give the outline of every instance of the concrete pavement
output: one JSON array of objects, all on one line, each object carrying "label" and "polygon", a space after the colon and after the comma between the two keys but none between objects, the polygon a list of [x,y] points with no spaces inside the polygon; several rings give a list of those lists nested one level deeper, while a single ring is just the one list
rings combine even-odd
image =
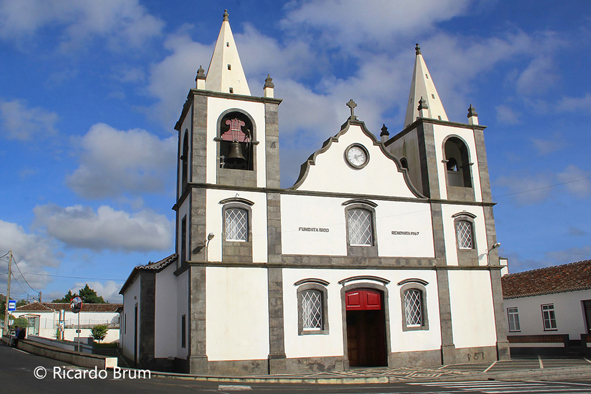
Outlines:
[{"label": "concrete pavement", "polygon": [[499,361],[491,363],[449,365],[429,367],[403,367],[389,368],[385,367],[369,368],[353,368],[348,371],[301,374],[230,377],[226,376],[211,376],[153,372],[153,376],[187,380],[227,383],[297,383],[334,384],[365,384],[417,382],[483,380],[582,380],[591,379],[591,361],[583,358],[572,359],[556,358],[541,358],[515,359],[508,361]]}]

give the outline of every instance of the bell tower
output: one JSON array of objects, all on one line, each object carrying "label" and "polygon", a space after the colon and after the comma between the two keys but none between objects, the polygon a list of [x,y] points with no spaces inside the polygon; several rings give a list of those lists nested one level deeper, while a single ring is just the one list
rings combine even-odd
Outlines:
[{"label": "bell tower", "polygon": [[[200,66],[197,72],[195,88],[190,90],[175,128],[179,133],[176,212],[177,234],[176,248],[178,254],[176,275],[187,275],[189,298],[187,308],[186,331],[189,337],[187,349],[188,370],[193,373],[207,373],[211,356],[206,353],[206,324],[214,324],[211,319],[206,320],[206,289],[218,289],[214,276],[224,271],[218,268],[230,264],[243,267],[255,263],[262,264],[278,261],[281,252],[280,237],[279,194],[272,191],[280,188],[278,108],[281,100],[274,98],[274,85],[269,75],[265,81],[262,96],[252,95],[244,73],[230,25],[227,11],[225,11],[220,31],[207,72]],[[267,274],[258,288],[260,292],[267,287]],[[282,354],[281,348],[272,348],[271,355]],[[261,275],[257,270],[249,270],[247,275]],[[216,330],[211,325],[210,334]]]}]

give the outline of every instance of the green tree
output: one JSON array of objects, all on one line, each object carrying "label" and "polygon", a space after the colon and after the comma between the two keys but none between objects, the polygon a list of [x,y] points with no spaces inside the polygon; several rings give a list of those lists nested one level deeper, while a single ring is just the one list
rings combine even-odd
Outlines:
[{"label": "green tree", "polygon": [[76,293],[73,294],[70,290],[62,299],[57,299],[52,302],[59,303],[70,303],[71,299],[79,295],[84,303],[106,303],[102,296],[98,296],[98,295],[94,289],[90,288],[87,283],[84,288],[81,289]]},{"label": "green tree", "polygon": [[70,303],[71,299],[75,297],[78,294],[71,294],[73,293],[69,290],[67,294],[62,298],[53,300],[52,302],[57,303]]},{"label": "green tree", "polygon": [[13,328],[17,326],[20,328],[24,328],[28,327],[28,321],[25,317],[21,317],[15,318],[15,317],[11,315],[9,319],[13,320],[13,325],[12,323],[11,328]]},{"label": "green tree", "polygon": [[93,338],[98,341],[102,341],[106,336],[108,331],[108,329],[107,325],[97,325],[91,328],[92,336]]}]

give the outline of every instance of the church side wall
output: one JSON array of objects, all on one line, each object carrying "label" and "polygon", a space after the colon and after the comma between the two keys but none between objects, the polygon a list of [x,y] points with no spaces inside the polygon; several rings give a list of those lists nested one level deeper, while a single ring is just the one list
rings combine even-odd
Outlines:
[{"label": "church side wall", "polygon": [[176,357],[176,338],[174,334],[177,330],[180,319],[177,315],[177,277],[173,274],[177,267],[173,263],[156,274],[155,297],[155,343],[154,358],[161,358]]},{"label": "church side wall", "polygon": [[[188,289],[189,279],[189,271],[185,271],[176,278],[175,288],[176,290],[176,318],[179,323],[175,326],[176,330],[171,332],[176,332],[176,341],[173,345],[176,350],[176,358],[185,360],[188,355],[188,347],[190,331],[189,328],[189,318],[188,311],[189,293]],[[183,315],[185,315],[186,335],[187,335],[185,347],[182,347],[182,331],[181,320]]]},{"label": "church side wall", "polygon": [[207,281],[206,288],[206,332],[207,344],[206,348],[208,361],[257,360],[262,360],[266,363],[269,352],[269,327],[267,269],[259,268],[207,267],[206,272]]},{"label": "church side wall", "polygon": [[[127,289],[124,295],[124,311],[121,324],[121,346],[123,355],[132,360],[134,359],[134,340],[136,327],[135,326],[134,317],[136,304],[138,308],[138,317],[139,319],[140,307],[140,295],[141,279],[139,275],[138,275],[135,280]],[[141,339],[138,331],[138,350]]]}]

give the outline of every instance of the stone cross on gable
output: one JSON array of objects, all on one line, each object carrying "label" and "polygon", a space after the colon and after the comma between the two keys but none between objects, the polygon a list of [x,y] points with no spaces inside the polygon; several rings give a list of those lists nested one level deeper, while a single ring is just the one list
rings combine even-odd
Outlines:
[{"label": "stone cross on gable", "polygon": [[357,120],[357,118],[354,114],[354,110],[357,106],[357,105],[351,98],[347,103],[346,105],[350,108],[351,112],[351,117],[350,115],[351,120]]}]

